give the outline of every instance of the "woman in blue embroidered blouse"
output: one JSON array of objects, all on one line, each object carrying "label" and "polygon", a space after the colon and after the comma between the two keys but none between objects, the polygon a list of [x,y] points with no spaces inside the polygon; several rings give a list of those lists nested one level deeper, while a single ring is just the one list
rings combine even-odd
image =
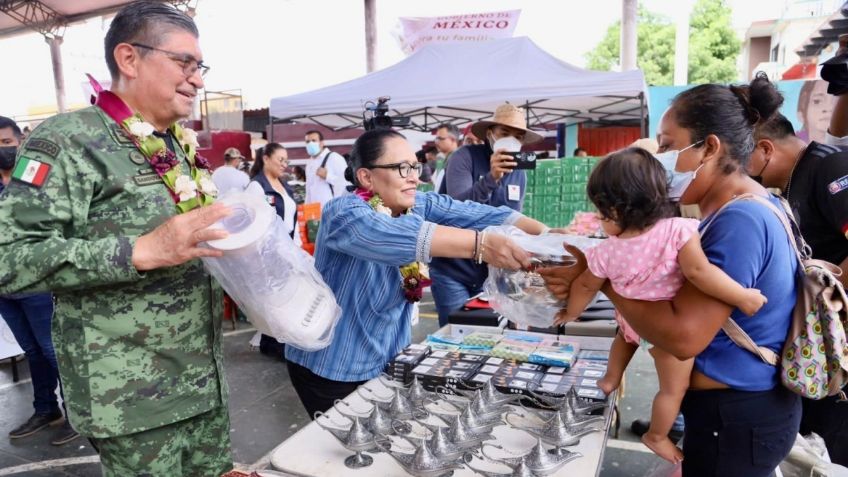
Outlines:
[{"label": "woman in blue embroidered blouse", "polygon": [[[311,418],[316,411],[327,411],[335,401],[348,395],[360,384],[379,375],[391,359],[411,342],[410,316],[413,304],[407,299],[400,268],[416,262],[428,263],[432,257],[477,258],[495,266],[512,269],[529,266],[529,256],[506,237],[478,232],[491,225],[512,224],[531,234],[541,234],[547,229],[544,225],[506,207],[495,208],[477,203],[456,201],[444,195],[416,192],[420,167],[413,150],[402,135],[392,130],[372,130],[357,138],[352,151],[347,178],[357,186],[357,193],[336,198],[325,205],[316,245],[315,265],[335,294],[342,312],[330,347],[314,352],[307,352],[290,346],[286,346],[286,358],[292,383]],[[362,198],[373,194],[382,201],[382,206],[374,206],[375,200],[367,202]]]}]

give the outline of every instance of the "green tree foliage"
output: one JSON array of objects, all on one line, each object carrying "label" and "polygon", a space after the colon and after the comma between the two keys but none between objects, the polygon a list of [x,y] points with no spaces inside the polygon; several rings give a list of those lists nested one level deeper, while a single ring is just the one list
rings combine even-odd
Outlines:
[{"label": "green tree foliage", "polygon": [[[644,73],[648,84],[659,85],[669,85],[673,82],[674,41],[675,29],[669,19],[654,14],[648,11],[640,5],[638,12],[637,41],[638,45],[637,58],[637,65]],[[608,27],[605,36],[595,49],[587,54],[587,68],[595,70],[608,71],[619,65],[621,20]]]},{"label": "green tree foliage", "polygon": [[[731,11],[724,0],[698,0],[694,6],[690,19],[689,58],[689,84],[713,82],[731,82],[737,78],[736,58],[740,51],[741,43],[732,28],[730,18]],[[673,83],[675,37],[676,28],[668,18],[649,12],[640,5],[638,13],[637,42],[637,65],[644,73],[648,83],[654,85],[669,85]],[[619,21],[607,28],[606,35],[596,47],[586,55],[588,69],[608,71],[619,65],[621,21]]]},{"label": "green tree foliage", "polygon": [[741,49],[741,43],[731,25],[731,10],[723,0],[698,0],[694,6],[690,19],[689,58],[688,78],[690,84],[711,83],[726,83],[735,81],[738,77],[736,66],[736,61]]}]

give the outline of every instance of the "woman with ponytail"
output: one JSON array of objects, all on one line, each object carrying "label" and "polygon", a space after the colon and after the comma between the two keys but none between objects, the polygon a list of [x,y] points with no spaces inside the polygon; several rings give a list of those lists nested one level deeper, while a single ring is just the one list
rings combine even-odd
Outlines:
[{"label": "woman with ponytail", "polygon": [[[730,86],[711,84],[697,86],[678,95],[660,121],[658,159],[664,164],[671,178],[669,195],[679,198],[681,204],[697,204],[705,218],[700,227],[702,247],[710,261],[743,286],[760,289],[769,301],[752,317],[704,293],[687,281],[671,301],[641,301],[621,298],[607,283],[604,290],[634,330],[651,344],[681,359],[695,358],[694,369],[681,407],[685,422],[682,463],[684,476],[769,477],[791,448],[799,428],[801,407],[799,397],[780,384],[779,369],[732,342],[722,330],[730,317],[758,344],[779,354],[788,334],[796,295],[795,278],[797,260],[781,221],[770,208],[754,200],[734,200],[743,194],[752,194],[767,199],[780,210],[780,202],[746,174],[746,166],[754,147],[753,126],[773,115],[784,101],[765,76],[757,76],[750,85]],[[567,296],[571,273],[553,269],[546,272],[550,288],[561,297]]]},{"label": "woman with ponytail", "polygon": [[257,158],[249,172],[250,178],[261,186],[266,196],[267,202],[274,207],[278,215],[282,220],[290,237],[294,240],[296,245],[301,246],[301,240],[296,217],[297,205],[293,198],[293,193],[288,183],[282,181],[288,162],[288,153],[284,146],[278,143],[272,142],[257,151]]},{"label": "woman with ponytail", "polygon": [[411,342],[410,317],[414,302],[420,299],[422,290],[429,282],[422,266],[433,257],[473,258],[498,267],[517,269],[529,266],[529,255],[505,236],[482,232],[487,226],[512,224],[531,234],[543,233],[545,226],[506,207],[496,208],[476,203],[455,201],[444,195],[416,192],[421,165],[404,137],[394,130],[372,130],[359,137],[354,144],[345,178],[354,184],[355,194],[342,195],[328,202],[322,212],[322,224],[316,241],[315,266],[335,294],[343,312],[328,348],[310,353],[287,345],[286,355],[291,381],[310,417],[317,411],[325,411],[364,382],[378,376],[392,358]]},{"label": "woman with ponytail", "polygon": [[[302,244],[296,216],[297,206],[293,198],[293,193],[289,185],[281,180],[288,164],[288,151],[279,143],[271,142],[256,151],[256,159],[249,171],[249,175],[252,181],[258,183],[263,190],[267,202],[274,207],[277,214],[283,222],[286,231],[299,248]],[[285,345],[279,342],[271,336],[257,332],[257,334],[250,342],[255,345],[258,335],[260,352],[278,359],[283,360]]]}]

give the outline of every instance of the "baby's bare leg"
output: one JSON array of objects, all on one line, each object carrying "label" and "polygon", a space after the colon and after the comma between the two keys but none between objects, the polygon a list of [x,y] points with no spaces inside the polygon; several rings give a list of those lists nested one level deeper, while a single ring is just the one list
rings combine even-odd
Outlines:
[{"label": "baby's bare leg", "polygon": [[628,343],[619,331],[615,337],[611,349],[606,372],[602,379],[598,381],[598,387],[607,395],[619,387],[625,371],[625,370],[639,346]]},{"label": "baby's bare leg", "polygon": [[668,437],[668,433],[671,429],[678,414],[683,397],[689,385],[690,377],[693,367],[694,359],[682,361],[657,347],[653,347],[649,351],[654,358],[659,381],[659,390],[653,402],[650,428],[642,438],[643,443],[661,457],[674,463],[682,460],[683,454]]}]

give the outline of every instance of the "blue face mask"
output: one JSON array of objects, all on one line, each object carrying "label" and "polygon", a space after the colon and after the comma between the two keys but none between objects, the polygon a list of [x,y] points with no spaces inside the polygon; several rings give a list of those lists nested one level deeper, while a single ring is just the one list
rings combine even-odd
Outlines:
[{"label": "blue face mask", "polygon": [[306,151],[308,155],[312,157],[316,156],[320,153],[321,149],[319,144],[316,142],[308,142],[306,145]]},{"label": "blue face mask", "polygon": [[660,161],[666,172],[669,180],[669,198],[673,200],[679,200],[687,188],[696,177],[698,171],[703,166],[703,162],[693,171],[680,172],[675,170],[678,157],[681,153],[704,142],[701,140],[686,147],[680,150],[671,150],[660,153],[654,154],[655,158]]}]

